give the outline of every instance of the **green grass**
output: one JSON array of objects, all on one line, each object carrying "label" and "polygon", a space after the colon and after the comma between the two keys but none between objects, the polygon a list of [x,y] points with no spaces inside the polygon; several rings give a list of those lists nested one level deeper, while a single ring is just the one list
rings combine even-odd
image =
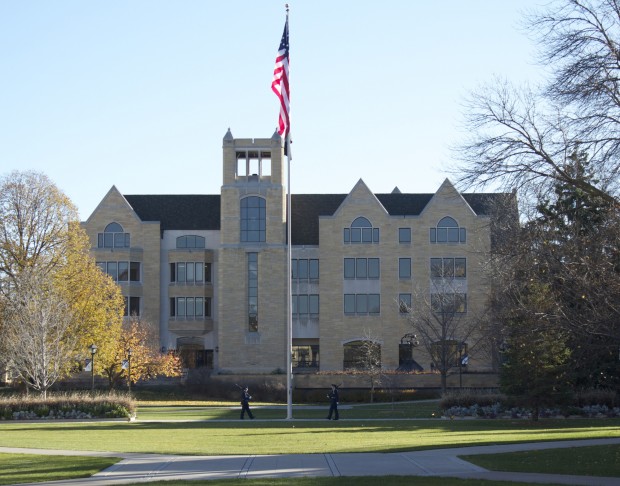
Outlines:
[{"label": "green grass", "polygon": [[[239,418],[240,408],[238,404],[220,403],[215,406],[193,402],[189,404],[180,404],[176,403],[165,405],[151,403],[138,405],[137,418],[141,420],[209,420],[216,419],[233,420]],[[350,409],[340,408],[341,418],[352,419],[377,418],[431,418],[441,416],[437,401],[431,402],[405,402],[392,404],[386,403],[371,405],[356,405]],[[282,406],[277,407],[260,404],[252,406],[253,413],[260,419],[286,419],[286,407]],[[298,419],[320,419],[326,417],[329,406],[301,407],[293,407],[293,418]]]},{"label": "green grass", "polygon": [[530,483],[473,480],[435,477],[405,476],[384,476],[379,479],[375,477],[342,477],[293,478],[287,478],[281,479],[277,478],[220,480],[190,481],[165,481],[149,482],[148,486],[286,486],[292,484],[296,486],[375,486],[380,482],[381,486],[401,486],[405,484],[413,484],[417,486],[476,486],[480,485],[487,486],[525,486]]},{"label": "green grass", "polygon": [[121,460],[117,458],[101,457],[33,455],[20,454],[0,454],[0,485],[5,485],[19,483],[64,480],[89,477],[103,469],[111,466]]},{"label": "green grass", "polygon": [[620,445],[607,445],[605,446],[595,446],[571,448],[484,455],[461,456],[461,458],[487,469],[497,471],[528,472],[541,472],[555,474],[580,475],[610,477],[620,477]]},{"label": "green grass", "polygon": [[266,422],[255,421],[146,423],[142,422],[36,423],[0,422],[0,446],[35,448],[43,446],[50,449],[85,450],[201,455],[373,452],[396,452],[446,447],[455,447],[538,441],[620,437],[620,419],[582,419],[578,420],[546,420],[539,422],[512,420],[469,420],[365,421],[361,420]]}]

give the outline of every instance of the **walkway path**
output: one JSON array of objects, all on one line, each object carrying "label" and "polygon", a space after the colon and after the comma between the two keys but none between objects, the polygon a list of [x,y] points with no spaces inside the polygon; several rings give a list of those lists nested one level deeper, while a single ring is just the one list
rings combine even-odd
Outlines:
[{"label": "walkway path", "polygon": [[600,445],[620,444],[620,438],[569,441],[544,442],[431,450],[397,453],[290,454],[286,455],[190,456],[104,452],[93,452],[10,448],[0,447],[0,452],[59,455],[80,455],[114,457],[122,457],[122,461],[90,478],[46,483],[34,483],[25,486],[60,485],[84,486],[115,485],[161,480],[183,479],[194,480],[276,477],[284,478],[330,476],[382,476],[391,475],[414,476],[436,476],[525,482],[530,483],[584,485],[620,486],[620,478],[611,478],[488,471],[457,457],[461,455],[483,454]]}]

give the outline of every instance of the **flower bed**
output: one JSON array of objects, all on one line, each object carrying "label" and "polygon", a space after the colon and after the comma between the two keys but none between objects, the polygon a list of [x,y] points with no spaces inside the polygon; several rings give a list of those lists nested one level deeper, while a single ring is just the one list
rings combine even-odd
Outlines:
[{"label": "flower bed", "polygon": [[58,394],[49,396],[45,399],[40,397],[21,395],[15,395],[0,399],[0,420],[65,420],[69,419],[122,418],[130,419],[134,417],[136,408],[134,400],[127,395],[115,394],[101,394],[93,396],[86,394]]}]

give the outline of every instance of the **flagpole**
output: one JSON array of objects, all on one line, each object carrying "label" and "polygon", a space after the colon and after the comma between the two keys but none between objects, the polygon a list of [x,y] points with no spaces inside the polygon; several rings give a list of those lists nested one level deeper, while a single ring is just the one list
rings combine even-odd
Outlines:
[{"label": "flagpole", "polygon": [[[292,270],[292,245],[291,192],[291,170],[290,131],[288,131],[284,141],[286,149],[287,161],[287,347],[287,420],[293,419],[292,408],[293,378],[292,369]],[[286,13],[286,22],[287,30],[290,36],[289,18],[289,5],[285,3]],[[290,119],[288,125],[290,128]]]},{"label": "flagpole", "polygon": [[291,270],[292,264],[292,246],[291,237],[292,233],[291,228],[292,224],[291,215],[291,172],[290,139],[288,135],[285,141],[287,152],[287,266],[288,270],[287,279],[287,287],[288,291],[287,296],[287,419],[292,419],[292,398],[293,386],[292,363],[292,274]]}]

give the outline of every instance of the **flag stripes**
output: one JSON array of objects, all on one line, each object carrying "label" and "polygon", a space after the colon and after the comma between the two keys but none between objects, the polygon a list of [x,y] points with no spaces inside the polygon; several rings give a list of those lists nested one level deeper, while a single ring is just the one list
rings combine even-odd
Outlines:
[{"label": "flag stripes", "polygon": [[280,101],[280,110],[278,124],[278,132],[285,140],[288,136],[290,131],[290,117],[289,113],[290,109],[289,72],[289,44],[288,15],[275,63],[274,74],[272,85],[272,90],[276,95]]}]

